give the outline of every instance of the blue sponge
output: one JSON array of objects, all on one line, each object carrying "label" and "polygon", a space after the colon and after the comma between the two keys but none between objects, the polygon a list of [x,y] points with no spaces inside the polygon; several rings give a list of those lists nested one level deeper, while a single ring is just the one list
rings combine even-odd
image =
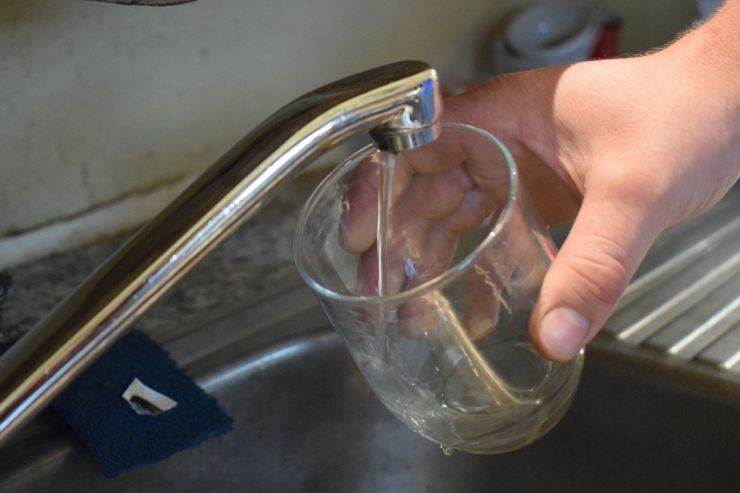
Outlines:
[{"label": "blue sponge", "polygon": [[[214,398],[205,393],[187,374],[180,369],[164,350],[141,332],[133,331],[118,342],[73,383],[50,406],[70,424],[97,459],[105,475],[111,477],[138,467],[159,461],[211,438],[229,432],[234,423]],[[177,404],[174,408],[156,415],[138,415],[122,395],[135,378],[156,391],[175,400]]]}]

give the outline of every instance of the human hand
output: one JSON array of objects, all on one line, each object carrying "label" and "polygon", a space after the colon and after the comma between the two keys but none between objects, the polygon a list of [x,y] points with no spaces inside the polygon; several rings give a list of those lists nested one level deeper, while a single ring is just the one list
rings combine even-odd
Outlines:
[{"label": "human hand", "polygon": [[[661,51],[644,57],[583,63],[498,77],[445,102],[444,120],[467,123],[487,130],[500,138],[513,154],[523,180],[545,223],[552,224],[576,218],[573,228],[545,278],[530,324],[530,339],[541,354],[553,360],[568,360],[601,329],[655,237],[665,228],[698,215],[717,201],[737,180],[740,173],[740,71],[735,61],[740,58],[740,38],[734,34],[734,26],[740,17],[740,1],[731,1],[710,22]],[[425,180],[428,185],[414,192],[434,200],[416,200],[418,214],[453,215],[474,188],[454,159],[448,167],[412,167],[395,193],[400,194],[412,180]],[[346,229],[342,244],[357,249],[355,229]],[[486,199],[482,188],[476,199]]]},{"label": "human hand", "polygon": [[[651,243],[663,229],[701,213],[718,200],[737,181],[740,164],[740,86],[735,61],[740,53],[733,29],[726,24],[738,18],[738,2],[730,2],[711,22],[660,52],[645,57],[587,63],[498,78],[469,93],[447,102],[446,117],[480,126],[500,136],[513,151],[531,195],[548,224],[572,218],[578,201],[582,201],[569,237],[547,275],[530,326],[531,339],[542,354],[555,360],[567,359],[592,338],[603,325]],[[570,194],[554,188],[556,182],[567,184]]]}]

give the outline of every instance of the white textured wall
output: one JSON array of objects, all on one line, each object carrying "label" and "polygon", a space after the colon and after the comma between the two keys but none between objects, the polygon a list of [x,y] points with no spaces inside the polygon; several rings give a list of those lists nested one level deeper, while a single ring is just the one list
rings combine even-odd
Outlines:
[{"label": "white textured wall", "polygon": [[[203,169],[264,118],[293,98],[324,83],[387,62],[411,58],[429,61],[447,78],[460,77],[472,72],[473,48],[499,14],[525,2],[518,0],[204,0],[186,5],[162,8],[130,7],[76,0],[1,0],[0,5],[0,237],[70,217],[137,192],[149,190]],[[625,16],[626,51],[637,51],[667,40],[693,17],[693,3],[687,0],[615,0],[607,3]]]}]

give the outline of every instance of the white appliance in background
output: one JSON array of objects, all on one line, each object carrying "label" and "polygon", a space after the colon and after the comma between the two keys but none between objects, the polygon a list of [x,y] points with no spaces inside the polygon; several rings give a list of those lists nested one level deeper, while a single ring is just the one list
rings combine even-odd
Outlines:
[{"label": "white appliance in background", "polygon": [[494,75],[531,69],[545,66],[560,65],[598,58],[608,58],[616,55],[619,30],[621,20],[617,15],[590,3],[579,1],[558,0],[538,3],[525,7],[514,15],[505,26],[502,33],[495,38],[491,58],[491,68]]}]

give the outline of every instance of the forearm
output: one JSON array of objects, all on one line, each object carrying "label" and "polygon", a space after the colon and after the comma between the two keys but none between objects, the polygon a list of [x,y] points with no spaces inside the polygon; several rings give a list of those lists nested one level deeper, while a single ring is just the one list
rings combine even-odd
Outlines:
[{"label": "forearm", "polygon": [[740,0],[728,0],[710,20],[700,27],[689,32],[664,49],[658,56],[669,60],[675,67],[675,76],[686,79],[684,83],[691,86],[696,92],[694,98],[696,104],[710,104],[715,111],[723,112],[736,138],[740,127]]},{"label": "forearm", "polygon": [[[693,75],[697,76],[708,75],[734,77],[734,86],[737,87],[737,77],[740,73],[740,10],[740,0],[727,0],[714,16],[698,28],[690,30],[666,47],[663,51],[666,55],[675,56],[677,60],[683,59],[684,63],[689,64],[685,67],[692,70]],[[696,72],[696,69],[703,69],[702,73]]]}]

